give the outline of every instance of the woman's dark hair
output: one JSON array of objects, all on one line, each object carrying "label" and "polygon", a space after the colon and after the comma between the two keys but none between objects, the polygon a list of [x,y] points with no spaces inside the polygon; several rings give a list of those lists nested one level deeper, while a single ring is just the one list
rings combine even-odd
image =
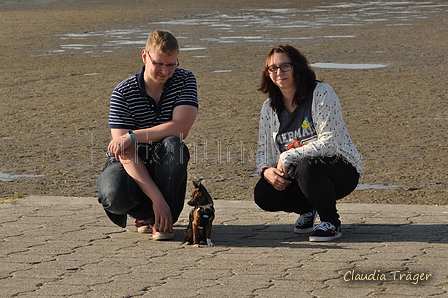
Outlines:
[{"label": "woman's dark hair", "polygon": [[309,65],[305,56],[298,50],[292,46],[286,44],[284,45],[280,45],[275,47],[270,50],[266,58],[265,65],[260,86],[258,90],[269,95],[271,106],[275,112],[279,112],[284,109],[283,96],[279,88],[271,79],[269,75],[268,68],[270,59],[274,53],[284,53],[290,58],[293,65],[294,81],[296,86],[296,90],[293,101],[298,107],[304,98],[305,98],[313,87],[316,80],[316,75]]}]

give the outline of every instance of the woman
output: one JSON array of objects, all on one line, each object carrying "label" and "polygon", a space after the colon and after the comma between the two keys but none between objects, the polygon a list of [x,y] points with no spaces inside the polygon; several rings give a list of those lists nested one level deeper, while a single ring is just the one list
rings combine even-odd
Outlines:
[{"label": "woman", "polygon": [[[350,137],[343,119],[339,100],[333,89],[327,84],[318,81],[306,58],[294,47],[287,45],[282,45],[272,48],[266,58],[265,66],[259,91],[266,93],[269,97],[263,104],[260,116],[258,148],[256,161],[261,177],[254,190],[255,203],[261,208],[267,211],[277,211],[294,212],[301,215],[295,222],[294,233],[312,233],[309,241],[329,241],[341,236],[341,224],[336,207],[336,201],[350,194],[357,186],[362,167],[359,154]],[[318,213],[321,223],[315,227],[314,223]]]}]

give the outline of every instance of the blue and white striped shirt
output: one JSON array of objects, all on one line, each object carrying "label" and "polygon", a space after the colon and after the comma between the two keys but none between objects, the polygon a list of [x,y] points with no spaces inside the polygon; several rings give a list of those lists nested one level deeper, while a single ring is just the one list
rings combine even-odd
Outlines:
[{"label": "blue and white striped shirt", "polygon": [[152,127],[172,120],[172,113],[175,107],[182,105],[189,105],[198,107],[198,103],[197,84],[196,79],[192,72],[179,68],[178,67],[165,84],[162,94],[158,104],[145,92],[143,76],[144,66],[141,72],[123,81],[113,90],[110,101],[109,124],[109,128],[118,128],[135,130]]}]

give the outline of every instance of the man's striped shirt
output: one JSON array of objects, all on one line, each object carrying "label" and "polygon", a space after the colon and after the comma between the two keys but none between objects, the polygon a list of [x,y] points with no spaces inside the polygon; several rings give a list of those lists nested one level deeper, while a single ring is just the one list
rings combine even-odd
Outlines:
[{"label": "man's striped shirt", "polygon": [[123,81],[113,90],[110,101],[109,124],[109,128],[117,128],[134,130],[152,127],[172,120],[172,113],[175,107],[182,105],[189,105],[198,107],[198,103],[197,84],[196,79],[192,72],[179,68],[178,67],[165,84],[161,97],[158,104],[151,97],[147,95],[143,78],[144,66],[141,72]]}]

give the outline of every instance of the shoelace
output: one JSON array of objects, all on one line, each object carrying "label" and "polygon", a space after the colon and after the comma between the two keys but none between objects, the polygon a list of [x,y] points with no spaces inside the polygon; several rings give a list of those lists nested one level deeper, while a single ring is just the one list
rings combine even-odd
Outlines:
[{"label": "shoelace", "polygon": [[332,230],[334,229],[334,225],[328,222],[321,222],[316,229],[317,230],[324,230],[322,231]]},{"label": "shoelace", "polygon": [[302,225],[308,222],[313,220],[313,212],[310,212],[306,213],[300,216],[299,219],[297,223],[298,225]]}]

